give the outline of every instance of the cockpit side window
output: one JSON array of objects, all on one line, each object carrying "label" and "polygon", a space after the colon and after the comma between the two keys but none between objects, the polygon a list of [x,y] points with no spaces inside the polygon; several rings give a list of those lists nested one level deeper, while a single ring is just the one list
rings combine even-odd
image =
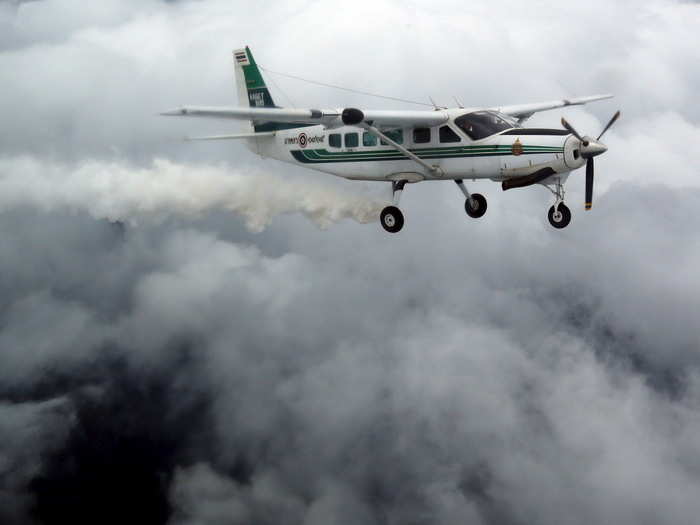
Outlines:
[{"label": "cockpit side window", "polygon": [[491,111],[478,111],[463,115],[455,119],[455,124],[473,140],[479,140],[500,132],[514,127],[512,123],[503,118],[496,113]]}]

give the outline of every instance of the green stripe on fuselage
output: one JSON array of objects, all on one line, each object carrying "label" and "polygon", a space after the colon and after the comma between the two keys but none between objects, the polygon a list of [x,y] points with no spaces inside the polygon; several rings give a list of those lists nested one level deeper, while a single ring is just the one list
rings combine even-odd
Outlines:
[{"label": "green stripe on fuselage", "polygon": [[[346,152],[332,152],[325,149],[313,149],[309,150],[294,150],[290,152],[298,162],[307,163],[350,162],[373,161],[403,160],[408,158],[401,152],[396,150],[386,150]],[[421,158],[429,159],[442,158],[480,157],[513,155],[511,145],[489,145],[487,146],[472,146],[436,148],[408,149]],[[522,155],[554,153],[563,153],[563,147],[535,146],[524,145]]]}]

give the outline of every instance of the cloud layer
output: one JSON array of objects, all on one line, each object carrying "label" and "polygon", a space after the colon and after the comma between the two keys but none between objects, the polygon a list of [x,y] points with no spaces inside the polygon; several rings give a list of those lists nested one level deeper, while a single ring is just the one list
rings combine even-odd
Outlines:
[{"label": "cloud layer", "polygon": [[[691,523],[699,515],[700,333],[697,328],[700,195],[691,147],[700,134],[694,96],[700,86],[694,42],[698,5],[665,1],[552,5],[513,2],[465,7],[448,1],[427,7],[405,2],[360,2],[340,20],[332,3],[232,8],[229,2],[107,2],[97,10],[69,0],[26,3],[2,13],[0,132],[0,521],[11,523],[124,523],[354,523]],[[479,222],[464,217],[461,194],[450,184],[411,184],[404,193],[405,231],[389,237],[372,221],[387,189],[332,179],[256,158],[236,144],[181,144],[182,134],[231,132],[229,124],[177,122],[152,115],[180,103],[234,104],[228,51],[247,42],[268,68],[416,100],[431,95],[445,104],[454,93],[468,103],[492,105],[613,91],[615,102],[567,110],[569,121],[593,134],[619,105],[624,117],[606,136],[610,151],[598,161],[595,210],[582,211],[582,175],[574,172],[567,188],[574,219],[568,229],[554,232],[546,223],[549,194],[537,188],[501,193],[496,185],[472,184],[489,198],[489,213]],[[275,78],[280,87],[299,105],[383,105]],[[556,125],[560,112],[534,116],[532,125]]]}]

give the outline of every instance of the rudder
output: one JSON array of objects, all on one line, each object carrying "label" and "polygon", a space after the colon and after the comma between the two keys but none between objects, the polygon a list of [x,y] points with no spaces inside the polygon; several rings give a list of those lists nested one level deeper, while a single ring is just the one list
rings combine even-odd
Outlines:
[{"label": "rudder", "polygon": [[238,92],[239,100],[242,104],[246,99],[251,107],[276,107],[257,65],[249,48],[246,48],[233,51],[235,66],[236,80]]},{"label": "rudder", "polygon": [[[280,107],[275,104],[252,54],[248,46],[242,49],[234,50],[233,55],[235,67],[235,73],[239,102],[245,104],[246,99],[250,107],[258,107],[271,108]],[[270,122],[250,122],[250,131],[259,132],[264,132],[309,126],[309,124],[301,124]]]}]

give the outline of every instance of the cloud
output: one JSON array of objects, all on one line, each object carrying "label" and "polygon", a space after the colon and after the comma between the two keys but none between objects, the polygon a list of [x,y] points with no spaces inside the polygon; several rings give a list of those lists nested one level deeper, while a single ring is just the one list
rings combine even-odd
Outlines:
[{"label": "cloud", "polygon": [[157,220],[172,216],[191,217],[200,216],[205,212],[219,209],[243,215],[250,230],[261,231],[276,216],[285,213],[302,212],[322,228],[344,218],[352,218],[361,223],[374,222],[385,202],[376,198],[340,190],[331,186],[307,181],[289,181],[276,176],[259,173],[237,173],[223,166],[189,165],[176,164],[162,159],[155,159],[152,166],[142,169],[125,164],[88,161],[76,166],[40,162],[30,157],[0,159],[0,181],[4,189],[0,201],[0,209],[6,210],[29,205],[43,212],[70,210],[88,212],[92,217],[135,223],[144,218]]},{"label": "cloud", "polygon": [[[68,0],[24,4],[0,39],[1,125],[0,132],[0,522],[123,522],[137,511],[151,523],[496,523],[691,523],[698,514],[699,343],[696,326],[699,200],[692,148],[699,131],[693,97],[700,80],[693,70],[696,5],[668,1],[562,6],[513,2],[484,5],[359,2],[341,19],[331,3],[264,5],[232,10],[229,2],[107,2],[95,11]],[[503,193],[494,184],[469,183],[489,197],[489,213],[477,222],[463,216],[463,199],[453,184],[411,184],[402,198],[407,228],[389,237],[373,221],[383,200],[371,185],[327,180],[288,165],[260,161],[235,143],[182,145],[180,135],[231,131],[227,123],[162,120],[155,112],[185,103],[234,104],[229,49],[250,43],[259,62],[274,70],[408,98],[445,101],[455,94],[469,104],[495,105],[606,91],[617,93],[615,101],[566,111],[567,118],[585,133],[595,133],[619,105],[624,116],[605,138],[611,150],[597,160],[595,210],[582,212],[583,174],[573,173],[566,190],[574,217],[569,229],[553,232],[545,221],[550,195],[536,188]],[[298,104],[378,106],[384,103],[274,79]],[[531,125],[558,125],[557,111],[532,117]]]},{"label": "cloud", "polygon": [[[587,265],[576,249],[562,250],[555,266],[547,261],[562,237],[551,236],[541,244],[541,255],[519,274],[502,275],[502,249],[495,245],[471,262],[459,288],[426,272],[407,278],[379,262],[392,252],[401,258],[412,242],[382,247],[368,257],[365,249],[349,252],[331,268],[322,257],[288,253],[275,258],[197,230],[168,232],[163,238],[141,226],[113,239],[121,260],[155,258],[131,271],[124,284],[131,298],[112,322],[92,324],[106,338],[99,345],[84,337],[52,364],[74,385],[102,385],[82,417],[90,417],[91,432],[122,435],[124,449],[95,449],[96,454],[129,455],[145,431],[157,442],[177,437],[177,447],[164,460],[175,478],[152,495],[154,507],[171,501],[174,520],[214,520],[229,508],[243,522],[251,516],[264,523],[284,515],[311,522],[352,512],[369,523],[382,517],[402,521],[417,515],[446,523],[456,516],[472,516],[474,522],[513,522],[518,515],[553,524],[571,507],[580,521],[614,518],[630,523],[642,512],[662,512],[681,522],[696,511],[690,493],[699,481],[673,457],[693,458],[696,453],[695,374],[694,334],[666,326],[681,310],[694,311],[692,290],[672,292],[667,317],[657,317],[660,310],[619,309],[623,305],[655,302],[657,289],[640,287],[638,278],[623,271],[636,257],[623,241],[625,230],[611,230],[609,243],[588,245],[609,255],[587,272],[614,272],[587,290],[582,282],[569,280]],[[197,406],[209,418],[197,424],[169,420],[169,413],[188,401],[189,392],[203,394],[207,404]],[[101,362],[108,339],[119,343],[116,353],[129,363],[121,372],[110,364],[86,369],[85,363]],[[450,263],[437,251],[416,255],[412,264],[445,274]],[[91,464],[77,445],[69,449],[81,466],[77,472],[58,469],[49,478],[76,480]],[[129,420],[136,434],[120,432],[120,419],[91,419],[126,407],[139,407]],[[532,243],[508,237],[509,256],[525,261]],[[683,381],[681,390],[668,390],[653,380],[666,369]],[[564,240],[564,247],[580,246],[595,228],[587,227]],[[637,203],[654,194],[650,190],[610,192]],[[99,273],[90,280],[91,291],[110,290],[109,279]],[[65,330],[66,323],[51,323],[41,330],[49,341]],[[45,375],[25,372],[20,392]],[[646,234],[655,240],[667,225],[649,223]],[[655,481],[639,484],[651,473],[671,490],[658,492]],[[72,311],[66,297],[51,306],[53,312]],[[78,289],[69,299],[96,310]],[[492,232],[485,229],[471,239],[482,247]],[[687,281],[693,270],[675,266],[680,282]],[[686,218],[694,204],[681,201],[679,215]],[[40,316],[29,316],[29,330],[44,325]],[[51,280],[58,283],[73,270],[70,264]],[[81,250],[87,267],[100,255]],[[554,494],[562,507],[538,504]],[[665,266],[664,256],[648,259],[655,269]],[[209,437],[188,446],[201,430]],[[359,305],[375,305],[371,318]],[[635,359],[653,359],[640,369]],[[164,419],[151,418],[155,406]],[[96,500],[109,503],[109,491]]]}]

